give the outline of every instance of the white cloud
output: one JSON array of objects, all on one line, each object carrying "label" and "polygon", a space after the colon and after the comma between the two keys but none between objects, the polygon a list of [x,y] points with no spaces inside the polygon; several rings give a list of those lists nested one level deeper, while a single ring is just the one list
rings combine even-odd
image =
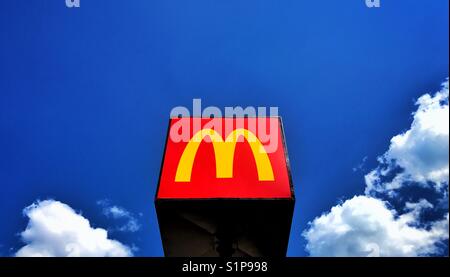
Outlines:
[{"label": "white cloud", "polygon": [[116,230],[124,232],[135,232],[142,228],[134,214],[125,209],[125,208],[114,205],[111,205],[110,200],[101,200],[96,203],[101,206],[103,214],[108,217],[115,219],[121,219],[125,220],[125,223],[118,227]]},{"label": "white cloud", "polygon": [[[413,115],[413,121],[409,130],[392,138],[388,151],[379,158],[379,166],[365,176],[366,187],[364,196],[355,196],[339,205],[332,207],[330,211],[314,219],[302,234],[307,241],[306,250],[313,256],[413,256],[440,255],[441,243],[449,238],[448,192],[449,172],[449,111],[448,102],[449,92],[447,79],[441,90],[433,96],[426,94],[420,97],[417,102],[418,108]],[[438,193],[440,197],[435,206],[426,199],[422,199],[415,203],[407,202],[407,198],[403,199],[398,189],[411,183],[420,184],[423,188],[430,189]],[[420,216],[425,209],[431,209],[438,210],[444,208],[446,213],[443,219],[435,221],[431,221],[421,224]],[[394,197],[404,203],[403,210],[397,211],[388,207],[388,203],[376,198],[383,195]]]},{"label": "white cloud", "polygon": [[[375,169],[366,175],[366,194],[370,194],[374,192],[392,193],[393,191],[402,187],[405,183],[415,182],[426,186],[430,181],[439,190],[448,185],[449,179],[449,107],[448,103],[449,91],[449,85],[448,80],[442,85],[442,89],[433,96],[426,94],[420,97],[417,101],[418,108],[414,115],[413,121],[409,130],[392,138],[389,149],[379,160],[382,166]],[[403,171],[399,173],[389,182],[384,182],[383,177],[389,174],[398,165]],[[386,167],[383,171],[382,167]]]},{"label": "white cloud", "polygon": [[356,196],[342,204],[333,207],[330,212],[314,219],[308,230],[303,233],[308,242],[306,248],[312,256],[416,256],[433,254],[438,251],[436,244],[444,239],[448,239],[448,213],[443,220],[434,222],[429,229],[413,227],[417,219],[417,210],[419,206],[423,206],[426,202],[421,202],[412,207],[410,212],[397,216],[395,210],[389,209],[383,201],[372,197],[364,196]]},{"label": "white cloud", "polygon": [[69,206],[58,201],[50,200],[46,200],[37,202],[24,209],[24,215],[28,217],[29,221],[27,227],[21,234],[22,240],[27,244],[17,251],[15,255],[20,257],[27,256],[61,256],[65,257],[82,256],[132,256],[132,252],[130,248],[119,242],[108,238],[107,231],[101,228],[92,228],[88,219],[77,213]]},{"label": "white cloud", "polygon": [[112,217],[117,218],[121,218],[129,216],[129,212],[122,208],[117,206],[112,206],[107,210],[107,214],[110,214]]},{"label": "white cloud", "polygon": [[365,156],[360,163],[356,166],[352,168],[353,172],[361,171],[364,170],[364,167],[367,161],[368,157],[366,156]]},{"label": "white cloud", "polygon": [[425,199],[421,199],[420,201],[415,203],[407,202],[405,204],[405,210],[414,214],[417,216],[419,216],[422,211],[426,209],[431,209],[435,206]]}]

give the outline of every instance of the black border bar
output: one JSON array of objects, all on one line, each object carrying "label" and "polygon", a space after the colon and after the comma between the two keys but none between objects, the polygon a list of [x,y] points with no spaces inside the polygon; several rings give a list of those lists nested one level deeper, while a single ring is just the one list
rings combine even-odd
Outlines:
[{"label": "black border bar", "polygon": [[[282,274],[281,276],[293,274],[300,276],[299,274],[315,274],[311,276],[323,273],[344,274],[359,276],[378,274],[386,275],[395,271],[401,272],[403,277],[408,273],[429,275],[434,274],[442,274],[449,270],[449,258],[428,258],[424,257],[418,258],[292,258],[267,259],[263,258],[253,259],[229,258],[225,259],[215,258],[13,258],[0,258],[0,276],[11,276],[5,274],[38,273],[42,272],[61,276],[61,274],[85,274],[113,272],[117,274],[123,273],[127,274],[160,273],[165,274],[155,276],[170,276],[174,274],[181,276],[217,276],[233,276],[237,274],[265,275]],[[198,272],[184,272],[182,267],[190,262],[194,264],[217,264],[216,270],[213,275],[206,271]],[[249,271],[249,267],[244,267],[239,270],[226,271],[226,263],[237,264],[258,263],[267,263],[267,271]],[[222,266],[221,270],[217,269]]]}]

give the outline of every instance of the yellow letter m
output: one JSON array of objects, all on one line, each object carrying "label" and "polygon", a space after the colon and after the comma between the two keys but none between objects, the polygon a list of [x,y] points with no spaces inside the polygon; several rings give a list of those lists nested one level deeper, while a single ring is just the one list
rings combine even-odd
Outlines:
[{"label": "yellow letter m", "polygon": [[233,167],[235,148],[239,137],[243,136],[249,144],[251,148],[257,168],[258,178],[261,181],[273,181],[274,177],[272,167],[266,151],[260,141],[251,131],[244,129],[237,129],[230,133],[224,141],[221,136],[214,129],[202,129],[195,134],[188,143],[179,161],[174,182],[190,182],[194,160],[199,146],[206,136],[208,136],[212,142],[215,156],[216,166],[216,178],[233,178]]}]

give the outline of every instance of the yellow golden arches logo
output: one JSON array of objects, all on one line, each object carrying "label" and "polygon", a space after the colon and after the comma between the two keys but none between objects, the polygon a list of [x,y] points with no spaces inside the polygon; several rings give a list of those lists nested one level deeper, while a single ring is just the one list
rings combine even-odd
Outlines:
[{"label": "yellow golden arches logo", "polygon": [[257,169],[258,177],[260,181],[274,181],[274,176],[271,164],[266,151],[260,141],[251,131],[244,129],[237,129],[230,133],[224,141],[221,136],[214,129],[202,129],[195,134],[188,143],[179,161],[174,182],[190,182],[192,172],[193,164],[198,148],[205,137],[208,136],[213,144],[216,164],[216,178],[233,178],[233,167],[235,147],[239,137],[242,136],[246,139],[250,146],[253,154]]}]

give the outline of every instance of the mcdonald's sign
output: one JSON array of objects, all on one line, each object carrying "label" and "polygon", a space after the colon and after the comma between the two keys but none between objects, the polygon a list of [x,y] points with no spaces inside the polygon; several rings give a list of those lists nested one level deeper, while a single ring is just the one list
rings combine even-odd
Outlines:
[{"label": "mcdonald's sign", "polygon": [[165,256],[283,256],[286,252],[293,210],[294,198],[283,128],[280,117],[208,118],[189,118],[170,118],[160,176],[155,202]]},{"label": "mcdonald's sign", "polygon": [[[168,198],[288,198],[292,197],[286,153],[281,125],[278,117],[272,118],[225,118],[201,119],[198,130],[194,129],[194,118],[177,118],[170,121],[170,130],[181,123],[188,127],[191,135],[184,141],[175,142],[168,136],[166,146],[159,188],[157,198],[163,199]],[[276,144],[275,148],[268,152],[265,147],[268,143]],[[261,124],[265,126],[264,134],[258,136],[258,129],[262,129]],[[220,131],[207,126],[220,126]],[[274,134],[267,135],[270,131]],[[250,122],[254,120],[254,125]],[[222,124],[214,124],[218,122]]]}]

